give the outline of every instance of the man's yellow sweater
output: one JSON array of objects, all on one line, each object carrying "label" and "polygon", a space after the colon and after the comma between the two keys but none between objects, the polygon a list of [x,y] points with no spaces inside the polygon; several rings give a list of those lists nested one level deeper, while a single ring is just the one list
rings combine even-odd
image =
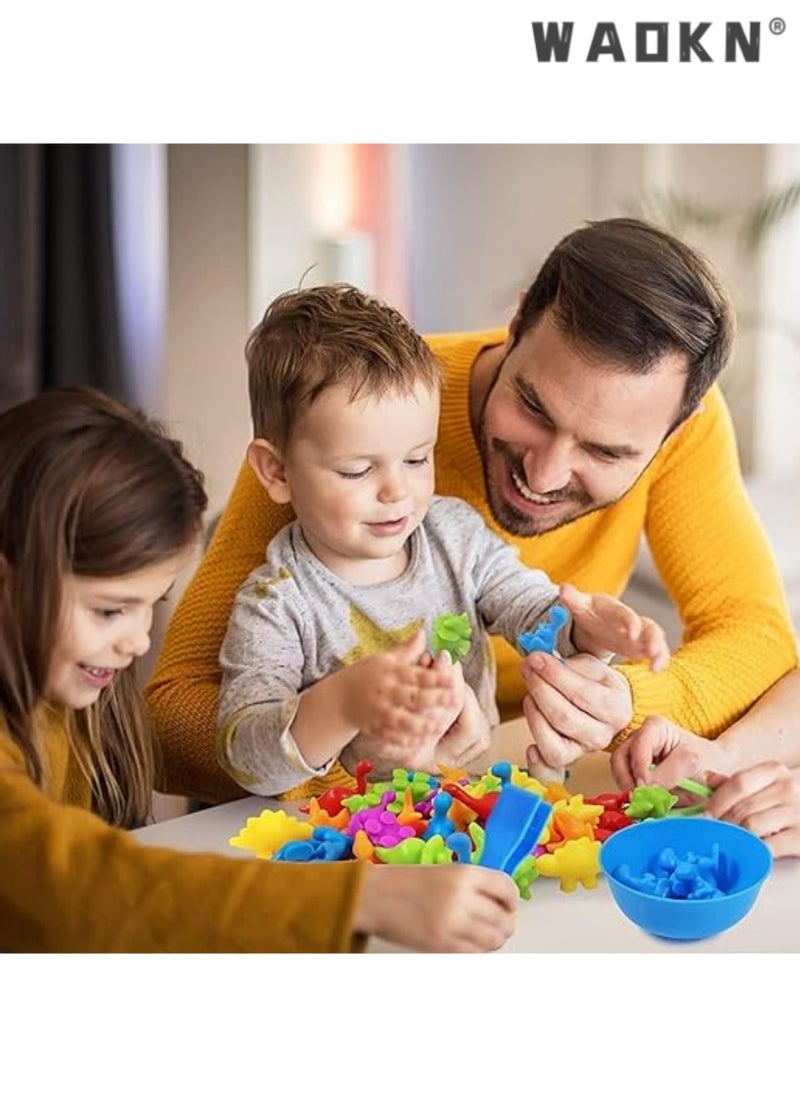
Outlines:
[{"label": "man's yellow sweater", "polygon": [[50,775],[46,793],[37,788],[26,773],[21,752],[9,736],[0,713],[0,951],[33,952],[210,952],[347,951],[360,944],[351,931],[364,866],[358,863],[314,864],[279,864],[207,854],[188,854],[142,846],[130,835],[108,825],[90,812],[90,787],[69,745],[66,710],[49,708],[41,714]]},{"label": "man's yellow sweater", "polygon": [[[502,537],[516,545],[525,564],[545,570],[556,582],[568,581],[587,591],[621,595],[631,574],[642,534],[646,533],[654,561],[684,623],[683,641],[666,671],[654,675],[644,663],[628,663],[619,667],[631,685],[635,715],[621,739],[651,714],[661,714],[703,736],[714,737],[738,717],[781,676],[797,664],[797,649],[774,556],[742,485],[732,425],[720,391],[708,392],[702,410],[675,432],[629,492],[615,504],[534,538],[512,538],[495,524],[486,504],[482,466],[469,421],[469,385],[472,366],[482,349],[502,343],[505,330],[433,337],[427,340],[445,366],[446,378],[436,459],[436,491],[471,503]],[[247,465],[243,466],[214,539],[172,619],[147,694],[163,747],[169,787],[213,802],[243,794],[216,765],[215,726],[220,673],[217,659],[235,592],[250,570],[262,562],[267,543],[292,516],[291,509],[272,504]],[[523,688],[518,655],[502,640],[493,641],[498,661],[498,698],[504,719],[520,714]]]}]

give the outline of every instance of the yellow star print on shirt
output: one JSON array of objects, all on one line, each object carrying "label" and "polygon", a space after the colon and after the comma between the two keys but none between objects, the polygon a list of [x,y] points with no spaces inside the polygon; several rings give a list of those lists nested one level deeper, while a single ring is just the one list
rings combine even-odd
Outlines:
[{"label": "yellow star print on shirt", "polygon": [[258,598],[263,598],[269,595],[272,588],[283,582],[292,578],[290,571],[283,565],[279,570],[277,576],[269,579],[259,579],[255,582],[253,587],[254,595]]},{"label": "yellow star print on shirt", "polygon": [[342,665],[351,665],[370,655],[390,650],[407,641],[423,627],[425,618],[420,618],[396,629],[383,629],[355,606],[350,607],[350,625],[358,642],[342,658]]}]

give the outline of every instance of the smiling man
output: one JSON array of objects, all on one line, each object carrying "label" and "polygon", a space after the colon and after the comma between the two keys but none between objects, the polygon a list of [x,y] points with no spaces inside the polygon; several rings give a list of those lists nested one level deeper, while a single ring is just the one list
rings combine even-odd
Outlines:
[{"label": "smiling man", "polygon": [[[446,371],[437,454],[436,492],[459,496],[477,508],[495,531],[516,546],[525,563],[584,590],[620,595],[629,580],[642,534],[685,625],[683,640],[666,671],[655,675],[645,664],[608,665],[583,654],[562,663],[538,653],[521,659],[504,641],[496,641],[499,709],[505,718],[525,712],[534,741],[528,758],[533,768],[561,768],[585,752],[618,744],[650,714],[662,715],[698,734],[714,738],[797,663],[797,651],[774,558],[742,485],[731,421],[715,381],[729,358],[733,326],[730,305],[715,273],[697,252],[652,226],[631,219],[611,219],[574,231],[557,245],[522,299],[508,330],[429,337]],[[291,510],[267,503],[250,469],[244,467],[208,552],[172,620],[148,693],[172,785],[211,801],[241,794],[216,767],[214,737],[220,675],[217,658],[235,592],[246,575],[260,561],[264,544],[292,517]]]},{"label": "smiling man", "polygon": [[620,352],[610,347],[607,359],[596,348],[574,343],[562,332],[560,314],[551,306],[523,336],[520,319],[514,320],[508,344],[498,351],[482,354],[474,376],[473,432],[480,446],[489,505],[499,525],[516,536],[531,537],[555,529],[585,514],[607,507],[621,497],[653,458],[671,429],[678,423],[687,375],[686,356],[667,350],[652,369],[637,373],[613,356]]}]

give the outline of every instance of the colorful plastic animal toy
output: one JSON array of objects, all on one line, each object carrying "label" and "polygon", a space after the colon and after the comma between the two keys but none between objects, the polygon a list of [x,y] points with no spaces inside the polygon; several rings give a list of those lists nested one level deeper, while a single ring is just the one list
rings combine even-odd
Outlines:
[{"label": "colorful plastic animal toy", "polygon": [[[402,826],[409,826],[413,828],[417,836],[420,836],[427,826],[427,821],[423,813],[415,809],[411,787],[407,786],[404,791],[400,809],[396,815],[398,824]],[[389,804],[389,810],[392,810],[396,804]]]},{"label": "colorful plastic animal toy", "polygon": [[307,862],[314,860],[334,861],[348,859],[351,853],[353,843],[351,839],[337,830],[329,827],[320,826],[315,828],[310,839],[299,841],[289,841],[276,851],[273,857],[273,861]]},{"label": "colorful plastic animal toy", "polygon": [[500,795],[499,791],[488,792],[478,798],[472,795],[459,785],[450,783],[443,785],[443,790],[472,810],[480,821],[484,823],[491,813]]},{"label": "colorful plastic animal toy", "polygon": [[326,826],[339,830],[345,829],[350,817],[349,811],[343,807],[336,815],[332,816],[326,811],[320,808],[317,798],[312,797],[309,802],[308,807],[308,820],[311,825],[315,827],[322,827]]},{"label": "colorful plastic animal toy", "polygon": [[625,813],[632,819],[661,818],[666,817],[672,807],[678,802],[678,798],[660,785],[638,785],[631,793],[629,802],[625,809]]},{"label": "colorful plastic animal toy", "polygon": [[554,654],[559,630],[566,624],[569,617],[568,609],[555,603],[533,631],[522,633],[517,637],[517,644],[523,654],[527,655],[535,651],[542,651],[547,653]]},{"label": "colorful plastic animal toy", "polygon": [[[378,783],[373,786],[373,790],[381,792],[392,789],[398,794],[395,803],[402,802],[406,788],[410,788],[415,805],[427,800],[438,787],[438,780],[429,773],[421,771],[413,771],[397,768],[393,770],[391,782]],[[393,809],[394,803],[389,808]]]},{"label": "colorful plastic animal toy", "polygon": [[238,834],[229,839],[229,844],[234,847],[252,850],[258,858],[271,859],[276,851],[289,841],[305,840],[311,837],[313,829],[310,823],[288,816],[284,810],[273,811],[264,809],[258,816],[249,818]]},{"label": "colorful plastic animal toy", "polygon": [[640,876],[634,875],[628,864],[621,864],[614,874],[619,881],[636,890],[661,897],[685,900],[696,900],[724,896],[730,883],[727,877],[726,866],[721,860],[719,846],[715,845],[711,858],[690,853],[680,859],[671,847],[666,847],[655,857],[648,870]]},{"label": "colorful plastic animal toy", "polygon": [[374,848],[375,858],[382,863],[410,865],[421,863],[423,851],[426,843],[421,836],[408,837],[391,847]]},{"label": "colorful plastic animal toy", "polygon": [[[299,810],[307,812],[308,820],[299,820],[281,811],[265,810],[249,820],[229,844],[253,851],[257,857],[287,861],[325,861],[348,858],[390,864],[479,863],[509,873],[523,898],[528,898],[536,876],[559,878],[562,892],[597,885],[600,843],[618,829],[676,813],[701,812],[711,791],[695,781],[684,781],[682,789],[701,801],[675,810],[676,796],[660,785],[646,785],[629,792],[608,793],[590,798],[573,794],[561,783],[542,784],[518,766],[505,761],[496,762],[491,769],[472,779],[462,770],[446,770],[440,778],[426,772],[395,769],[390,782],[366,783],[371,763],[365,759],[358,764],[354,787],[334,787]],[[698,899],[724,893],[733,883],[730,866],[718,851],[711,857],[686,856],[679,862],[671,849],[664,849],[655,863],[636,876],[625,866],[619,878],[638,889],[683,899]]]},{"label": "colorful plastic animal toy", "polygon": [[445,843],[448,849],[454,854],[454,858],[460,863],[470,864],[472,860],[472,843],[467,833],[463,832],[454,832],[445,838]]},{"label": "colorful plastic animal toy", "polygon": [[536,858],[531,855],[524,857],[513,873],[512,878],[517,887],[520,897],[525,900],[529,900],[531,895],[531,886],[534,881],[540,874],[536,865]]},{"label": "colorful plastic animal toy", "polygon": [[[340,786],[328,790],[321,795],[317,801],[319,809],[326,811],[332,818],[339,813],[344,799],[354,795],[353,787],[344,787]],[[367,774],[374,768],[370,761],[363,759],[357,763],[355,776],[357,793],[363,795],[367,791],[366,778]],[[301,807],[300,811],[308,811],[307,807]]]},{"label": "colorful plastic animal toy", "polygon": [[570,892],[575,890],[578,882],[588,889],[594,888],[597,883],[597,876],[600,871],[599,858],[600,842],[583,836],[558,848],[552,853],[540,855],[536,859],[536,866],[541,875],[560,879],[561,891]]},{"label": "colorful plastic animal toy", "polygon": [[470,650],[472,631],[467,612],[459,614],[442,614],[435,619],[433,623],[431,644],[434,655],[444,650],[449,652],[453,661],[457,660],[466,656]]},{"label": "colorful plastic animal toy", "polygon": [[448,812],[452,803],[452,797],[447,790],[438,793],[434,798],[432,810],[425,833],[428,838],[439,833],[444,839],[454,832],[455,828],[453,821],[448,816]]},{"label": "colorful plastic animal toy", "polygon": [[416,836],[414,826],[400,824],[397,816],[387,809],[388,803],[394,800],[396,792],[388,791],[381,797],[381,801],[378,805],[357,811],[352,815],[346,831],[349,837],[354,838],[360,830],[364,831],[373,846],[392,847],[406,838]]}]

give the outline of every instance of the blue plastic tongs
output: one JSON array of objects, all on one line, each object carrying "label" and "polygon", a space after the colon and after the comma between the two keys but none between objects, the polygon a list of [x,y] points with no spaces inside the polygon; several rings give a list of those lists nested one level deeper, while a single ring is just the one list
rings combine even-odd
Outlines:
[{"label": "blue plastic tongs", "polygon": [[551,815],[552,806],[534,793],[512,784],[505,784],[485,824],[483,851],[479,862],[483,866],[500,870],[512,875],[521,861],[533,851],[541,834]]}]

